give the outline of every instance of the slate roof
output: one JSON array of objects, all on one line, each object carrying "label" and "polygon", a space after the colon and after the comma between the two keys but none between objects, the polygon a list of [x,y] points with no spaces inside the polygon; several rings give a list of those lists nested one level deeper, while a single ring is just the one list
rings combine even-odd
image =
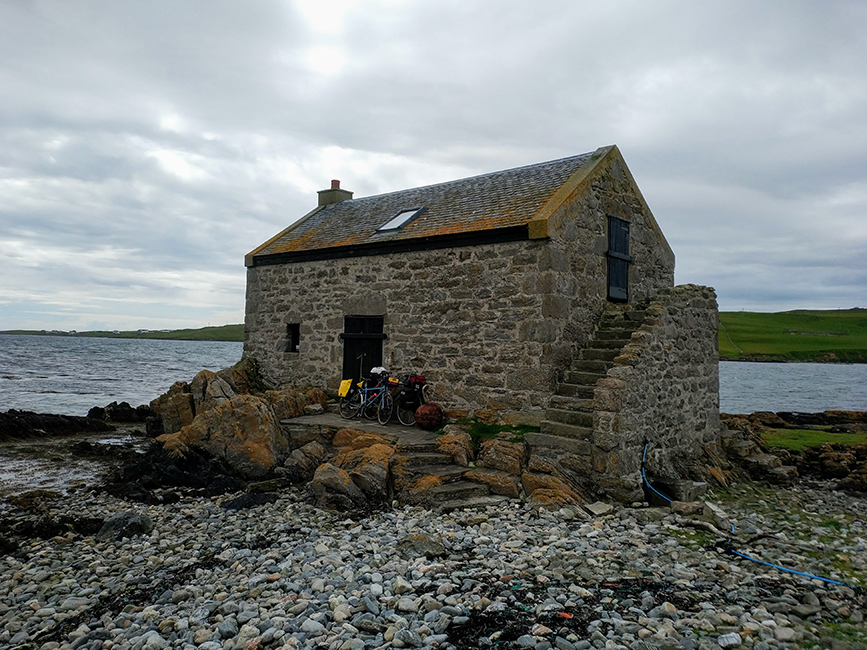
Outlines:
[{"label": "slate roof", "polygon": [[[298,252],[407,243],[413,240],[491,231],[525,225],[569,177],[590,159],[593,152],[438,184],[379,195],[343,201],[315,211],[252,253],[253,257],[276,255],[287,258]],[[402,210],[424,207],[424,212],[398,231],[377,232],[379,228]]]}]

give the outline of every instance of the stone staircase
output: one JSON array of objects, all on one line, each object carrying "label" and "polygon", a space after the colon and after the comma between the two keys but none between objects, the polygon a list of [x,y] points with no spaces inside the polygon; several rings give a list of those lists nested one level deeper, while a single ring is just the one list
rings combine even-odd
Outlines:
[{"label": "stone staircase", "polygon": [[595,385],[598,379],[605,377],[608,370],[614,365],[613,361],[643,322],[646,312],[634,310],[611,310],[604,313],[592,338],[580,352],[563,378],[550,402],[540,428],[541,438],[550,443],[549,436],[574,440],[590,440],[592,436],[594,415],[593,400]]},{"label": "stone staircase", "polygon": [[[398,442],[397,451],[392,460],[392,467],[399,466],[402,471],[401,483],[414,484],[428,477],[439,484],[426,490],[424,501],[441,512],[447,512],[458,508],[479,507],[498,504],[510,500],[506,497],[491,494],[489,486],[485,484],[467,480],[463,477],[469,468],[457,465],[451,456],[437,451],[435,436],[428,440],[404,441]],[[412,500],[412,494],[397,493],[398,500]]]}]

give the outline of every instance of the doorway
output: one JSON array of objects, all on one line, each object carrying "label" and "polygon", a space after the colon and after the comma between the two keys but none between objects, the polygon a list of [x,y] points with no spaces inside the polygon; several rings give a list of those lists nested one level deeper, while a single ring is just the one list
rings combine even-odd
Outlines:
[{"label": "doorway", "polygon": [[344,331],[340,336],[344,343],[343,366],[342,378],[347,379],[351,378],[357,380],[370,375],[371,368],[382,365],[383,355],[383,342],[388,336],[383,332],[384,322],[384,316],[344,316]]},{"label": "doorway", "polygon": [[608,300],[615,302],[628,302],[629,298],[628,287],[629,265],[633,260],[629,253],[630,243],[630,223],[623,219],[609,215],[608,220],[609,231],[607,256],[608,260]]}]

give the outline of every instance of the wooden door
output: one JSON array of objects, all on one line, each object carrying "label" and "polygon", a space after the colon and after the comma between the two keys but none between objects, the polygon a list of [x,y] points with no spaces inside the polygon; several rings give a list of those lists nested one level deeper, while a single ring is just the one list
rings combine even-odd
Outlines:
[{"label": "wooden door", "polygon": [[609,233],[609,243],[607,255],[608,261],[608,300],[615,302],[628,302],[629,297],[628,288],[629,265],[634,259],[629,255],[630,239],[629,229],[630,225],[628,221],[609,215],[608,219]]},{"label": "wooden door", "polygon": [[343,367],[342,377],[346,379],[350,378],[357,379],[369,376],[371,368],[382,365],[383,353],[383,340],[387,337],[383,332],[384,318],[380,316],[346,316],[344,320],[344,331],[341,337],[344,344]]}]

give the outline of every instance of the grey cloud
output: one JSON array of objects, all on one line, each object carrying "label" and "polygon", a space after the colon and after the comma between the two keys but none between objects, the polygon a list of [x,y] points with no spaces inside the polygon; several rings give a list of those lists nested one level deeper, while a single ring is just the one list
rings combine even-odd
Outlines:
[{"label": "grey cloud", "polygon": [[[677,280],[715,285],[723,307],[770,310],[795,307],[867,305],[864,273],[867,151],[867,82],[863,75],[867,6],[860,2],[681,2],[482,2],[309,4],[183,2],[107,3],[78,0],[0,4],[0,251],[25,251],[0,257],[0,329],[70,319],[68,328],[90,321],[191,322],[213,313],[242,320],[245,253],[315,206],[315,192],[336,177],[361,196],[569,155],[616,142],[678,256]],[[309,11],[332,11],[311,22]],[[75,259],[106,267],[90,270]]]}]

